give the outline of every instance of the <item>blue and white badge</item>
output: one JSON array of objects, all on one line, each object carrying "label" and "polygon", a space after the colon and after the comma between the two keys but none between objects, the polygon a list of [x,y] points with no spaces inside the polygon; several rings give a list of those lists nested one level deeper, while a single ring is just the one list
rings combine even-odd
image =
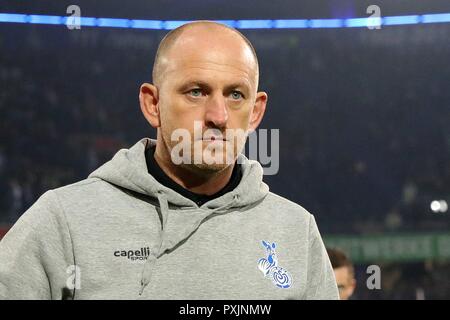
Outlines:
[{"label": "blue and white badge", "polygon": [[285,289],[290,287],[292,284],[292,278],[288,272],[278,264],[278,259],[275,251],[276,245],[275,243],[270,244],[270,243],[263,240],[262,244],[266,250],[267,258],[261,258],[258,262],[258,268],[264,275],[264,277],[270,279],[277,287]]}]

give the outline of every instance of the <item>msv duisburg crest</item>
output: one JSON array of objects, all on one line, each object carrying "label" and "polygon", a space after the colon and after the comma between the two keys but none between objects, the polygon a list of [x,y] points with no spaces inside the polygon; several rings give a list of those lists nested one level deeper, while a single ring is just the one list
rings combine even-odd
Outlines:
[{"label": "msv duisburg crest", "polygon": [[267,242],[263,240],[262,243],[266,251],[266,258],[261,258],[258,262],[258,269],[263,273],[265,277],[269,279],[278,287],[283,289],[288,288],[292,285],[292,278],[288,272],[288,271],[283,268],[279,265],[278,259],[275,250],[277,244],[273,243]]}]

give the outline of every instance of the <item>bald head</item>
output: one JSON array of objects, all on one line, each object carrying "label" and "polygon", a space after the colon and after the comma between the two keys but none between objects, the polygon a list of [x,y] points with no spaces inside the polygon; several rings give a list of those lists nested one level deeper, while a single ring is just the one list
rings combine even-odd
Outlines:
[{"label": "bald head", "polygon": [[200,42],[209,44],[208,48],[216,48],[220,50],[218,44],[229,45],[238,50],[240,49],[251,59],[247,59],[253,66],[257,84],[259,76],[259,67],[255,49],[247,38],[237,30],[226,25],[210,21],[195,21],[183,25],[169,32],[162,40],[159,45],[155,58],[152,74],[153,82],[156,86],[160,86],[169,61],[171,59],[176,58],[185,53],[191,48]]}]

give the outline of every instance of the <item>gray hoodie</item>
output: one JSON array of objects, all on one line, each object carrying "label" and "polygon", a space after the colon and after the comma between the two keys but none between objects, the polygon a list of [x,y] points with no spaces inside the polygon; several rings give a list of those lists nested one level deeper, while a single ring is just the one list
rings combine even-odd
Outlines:
[{"label": "gray hoodie", "polygon": [[239,161],[242,165],[242,179],[234,190],[200,206],[156,181],[147,171],[144,151],[156,141],[144,138],[129,149],[122,149],[108,162],[95,171],[85,180],[46,192],[28,209],[0,242],[0,299],[285,299],[339,299],[332,268],[313,216],[300,206],[270,192],[268,186],[262,181],[263,171],[259,163],[239,155]]}]

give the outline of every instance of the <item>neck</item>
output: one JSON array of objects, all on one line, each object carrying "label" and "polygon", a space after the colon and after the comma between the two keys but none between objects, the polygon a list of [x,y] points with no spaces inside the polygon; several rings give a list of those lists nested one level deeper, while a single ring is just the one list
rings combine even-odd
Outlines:
[{"label": "neck", "polygon": [[180,165],[173,164],[169,155],[160,149],[161,144],[157,144],[154,156],[156,162],[168,177],[169,177],[175,182],[184,188],[194,193],[208,195],[212,195],[218,192],[225,187],[230,180],[233,170],[235,164],[230,165],[219,171],[208,172],[194,167],[190,168]]}]

